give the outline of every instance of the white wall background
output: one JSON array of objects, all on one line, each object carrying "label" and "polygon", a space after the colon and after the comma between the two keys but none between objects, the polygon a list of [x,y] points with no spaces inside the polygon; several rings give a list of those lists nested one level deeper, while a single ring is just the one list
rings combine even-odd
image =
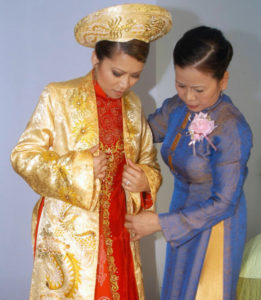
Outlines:
[{"label": "white wall background", "polygon": [[[10,153],[27,123],[43,88],[49,81],[60,81],[84,75],[89,71],[91,50],[77,44],[73,36],[73,27],[79,19],[93,11],[104,7],[121,3],[143,2],[160,5],[170,10],[174,19],[174,27],[169,35],[151,45],[150,56],[141,79],[134,90],[141,96],[146,115],[151,112],[167,97],[174,93],[174,75],[172,65],[172,49],[178,38],[189,28],[203,24],[220,28],[233,44],[235,53],[230,70],[231,77],[229,87],[227,92],[249,121],[254,133],[254,147],[249,164],[249,174],[245,188],[248,204],[248,239],[261,231],[260,205],[261,183],[261,136],[260,132],[261,94],[260,86],[261,78],[261,18],[261,0],[221,0],[217,1],[201,0],[118,1],[106,0],[97,1],[77,0],[0,0],[0,80],[1,102],[0,133],[1,138],[0,157],[0,197],[1,201],[0,218],[0,300],[19,300],[28,299],[32,265],[32,254],[30,236],[30,222],[32,209],[38,197],[12,169],[9,160]],[[154,300],[159,299],[165,253],[165,243],[163,237],[159,234],[142,240],[142,255],[147,299]],[[167,211],[174,181],[159,157],[162,167],[164,182],[159,194],[158,211]]]}]

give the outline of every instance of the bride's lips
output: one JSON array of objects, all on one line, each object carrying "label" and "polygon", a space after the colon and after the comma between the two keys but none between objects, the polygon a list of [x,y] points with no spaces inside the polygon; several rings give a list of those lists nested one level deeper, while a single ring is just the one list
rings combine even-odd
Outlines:
[{"label": "bride's lips", "polygon": [[124,91],[118,91],[114,90],[114,93],[119,96],[123,95]]}]

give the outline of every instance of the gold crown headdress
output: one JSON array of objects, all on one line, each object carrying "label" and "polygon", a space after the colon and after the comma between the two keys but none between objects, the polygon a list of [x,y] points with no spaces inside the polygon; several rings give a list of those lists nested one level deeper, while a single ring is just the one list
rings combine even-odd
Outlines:
[{"label": "gold crown headdress", "polygon": [[159,38],[168,33],[172,26],[172,21],[171,14],[165,9],[157,5],[143,4],[123,4],[106,8],[90,14],[79,21],[75,27],[75,38],[83,46],[94,48],[96,43],[103,40],[122,42],[126,42],[133,39],[137,39],[148,43]]}]

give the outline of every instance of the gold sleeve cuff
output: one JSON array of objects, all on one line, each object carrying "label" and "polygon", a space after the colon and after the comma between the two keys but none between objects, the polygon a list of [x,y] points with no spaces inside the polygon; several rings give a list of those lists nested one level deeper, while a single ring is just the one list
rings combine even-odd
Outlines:
[{"label": "gold sleeve cuff", "polygon": [[[153,205],[148,209],[147,210],[151,211],[155,211],[156,194],[161,184],[161,176],[160,171],[154,168],[147,165],[143,165],[139,164],[138,166],[144,171],[149,183],[151,195],[153,203]],[[128,211],[128,213],[134,214],[134,215],[138,214],[141,210],[142,206],[141,203],[141,198],[140,193],[136,193],[130,192],[130,199],[132,204]]]},{"label": "gold sleeve cuff", "polygon": [[149,183],[151,196],[154,204],[156,200],[156,195],[158,191],[161,184],[162,179],[160,171],[147,165],[139,164],[139,166],[144,172],[146,176]]}]

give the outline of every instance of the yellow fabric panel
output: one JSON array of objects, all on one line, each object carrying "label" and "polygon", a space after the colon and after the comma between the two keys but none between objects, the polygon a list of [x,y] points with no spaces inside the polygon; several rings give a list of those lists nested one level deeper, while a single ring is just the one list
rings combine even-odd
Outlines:
[{"label": "yellow fabric panel", "polygon": [[222,220],[221,222],[212,227],[212,229],[206,254],[198,286],[198,288],[195,300],[204,300],[208,299],[215,300],[223,300],[223,268],[224,236],[224,223]]}]

